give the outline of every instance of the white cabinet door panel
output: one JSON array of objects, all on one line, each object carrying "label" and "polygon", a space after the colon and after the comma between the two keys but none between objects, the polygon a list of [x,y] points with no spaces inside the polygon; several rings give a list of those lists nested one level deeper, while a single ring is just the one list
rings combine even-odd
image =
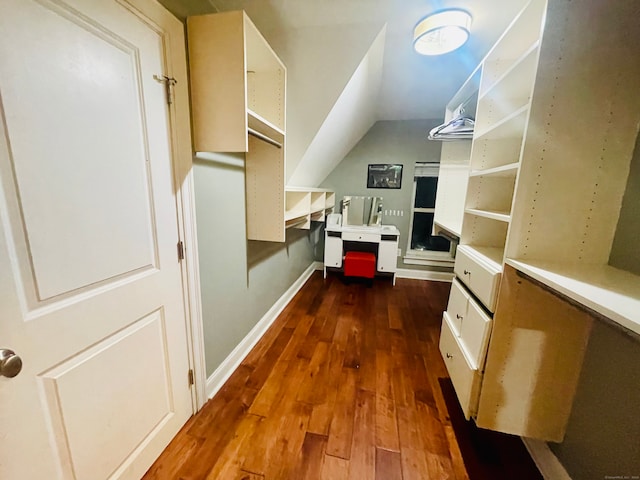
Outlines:
[{"label": "white cabinet door panel", "polygon": [[324,262],[326,267],[333,267],[338,268],[342,267],[343,255],[343,244],[342,239],[338,236],[332,236],[327,233],[325,235],[325,254]]},{"label": "white cabinet door panel", "polygon": [[381,272],[395,272],[397,269],[397,254],[398,242],[397,239],[395,241],[385,240],[380,241],[378,249],[377,270]]}]

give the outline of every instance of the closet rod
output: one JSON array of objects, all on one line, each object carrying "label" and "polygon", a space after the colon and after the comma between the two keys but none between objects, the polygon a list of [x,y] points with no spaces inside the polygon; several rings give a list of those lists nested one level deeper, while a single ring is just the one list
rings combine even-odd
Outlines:
[{"label": "closet rod", "polygon": [[248,128],[248,133],[253,136],[268,143],[277,147],[278,148],[282,148],[282,144],[259,132],[251,128]]}]

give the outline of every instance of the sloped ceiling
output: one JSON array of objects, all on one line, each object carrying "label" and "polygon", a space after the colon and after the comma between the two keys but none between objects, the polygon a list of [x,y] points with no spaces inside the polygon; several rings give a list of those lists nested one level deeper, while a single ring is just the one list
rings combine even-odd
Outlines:
[{"label": "sloped ceiling", "polygon": [[351,150],[373,125],[377,119],[377,98],[380,91],[386,31],[383,27],[338,98],[296,167],[288,182],[291,185],[306,186],[319,185]]},{"label": "sloped ceiling", "polygon": [[[442,118],[445,105],[523,6],[527,0],[182,0],[159,0],[180,19],[190,15],[244,9],[288,68],[286,177],[288,183],[303,186],[316,186],[358,141],[366,132],[362,126],[380,120],[435,119]],[[412,50],[412,33],[414,25],[425,15],[444,8],[463,8],[473,15],[471,40],[458,51],[438,57],[422,57]],[[350,117],[353,121],[336,124],[335,120],[348,110],[350,106],[361,106],[363,118]],[[375,73],[369,69],[366,82],[362,81],[362,69],[378,56],[382,56],[381,68]],[[362,98],[375,99],[374,104],[364,106]],[[372,86],[379,90],[372,95]]]}]

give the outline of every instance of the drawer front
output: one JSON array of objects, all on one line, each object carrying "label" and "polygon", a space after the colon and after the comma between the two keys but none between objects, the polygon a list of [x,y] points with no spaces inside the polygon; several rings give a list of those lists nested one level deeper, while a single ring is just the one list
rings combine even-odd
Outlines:
[{"label": "drawer front", "polygon": [[376,243],[380,242],[381,236],[380,234],[371,233],[349,232],[342,232],[342,239],[345,241],[352,241],[369,242]]},{"label": "drawer front", "polygon": [[459,249],[456,255],[454,269],[455,273],[490,311],[494,313],[498,288],[501,272],[490,271],[465,251]]},{"label": "drawer front", "polygon": [[492,323],[492,319],[476,302],[472,297],[469,302],[465,318],[462,322],[460,336],[460,341],[466,351],[469,360],[472,367],[481,370],[485,359],[489,341]]},{"label": "drawer front", "polygon": [[465,416],[468,419],[476,413],[479,396],[479,390],[481,377],[477,370],[471,367],[453,331],[447,318],[447,313],[445,312],[443,320],[439,345],[440,350],[448,372]]},{"label": "drawer front", "polygon": [[469,300],[469,295],[457,279],[453,279],[447,308],[447,312],[454,332],[457,336],[460,336],[461,326],[467,312],[467,304]]}]

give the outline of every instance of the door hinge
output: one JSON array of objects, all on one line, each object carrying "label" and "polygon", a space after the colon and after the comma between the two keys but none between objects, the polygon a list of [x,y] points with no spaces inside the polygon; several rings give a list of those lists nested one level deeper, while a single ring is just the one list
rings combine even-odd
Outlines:
[{"label": "door hinge", "polygon": [[194,384],[194,373],[193,369],[190,369],[188,373],[188,380],[189,386],[193,386]]},{"label": "door hinge", "polygon": [[179,241],[177,245],[178,259],[180,261],[184,260],[184,245],[182,241]]},{"label": "door hinge", "polygon": [[173,103],[173,86],[178,82],[175,78],[164,75],[154,75],[153,78],[160,83],[162,83],[165,85],[166,97],[167,104],[170,105]]}]

